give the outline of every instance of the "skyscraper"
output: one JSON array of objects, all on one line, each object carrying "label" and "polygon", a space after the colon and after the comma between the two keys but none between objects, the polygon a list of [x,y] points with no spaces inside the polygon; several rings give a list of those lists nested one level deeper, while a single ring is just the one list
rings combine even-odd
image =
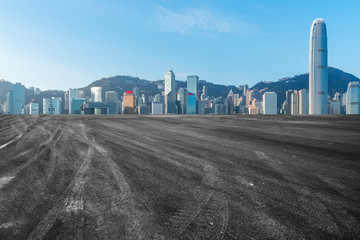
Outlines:
[{"label": "skyscraper", "polygon": [[265,92],[263,95],[263,114],[277,114],[277,94],[274,92]]},{"label": "skyscraper", "polygon": [[[68,94],[65,94],[65,97],[68,97],[68,99],[65,99],[65,106],[68,106],[69,112],[69,114],[72,114],[72,112],[76,111],[72,109],[72,103],[73,99],[83,99],[84,97],[84,92],[83,90],[71,89],[71,87],[68,91]],[[66,107],[65,108],[66,110]]]},{"label": "skyscraper", "polygon": [[206,85],[203,85],[203,88],[201,96],[201,101],[204,101],[207,96],[207,89]]},{"label": "skyscraper", "polygon": [[8,114],[22,114],[22,108],[25,107],[25,88],[21,83],[17,83],[13,85],[12,84],[12,89],[7,95],[7,108]]},{"label": "skyscraper", "polygon": [[286,103],[285,110],[287,115],[290,115],[291,113],[291,96],[293,92],[293,90],[290,90],[286,91]]},{"label": "skyscraper", "polygon": [[102,87],[92,87],[91,90],[91,101],[94,102],[102,102]]},{"label": "skyscraper", "polygon": [[299,103],[298,90],[297,92],[296,90],[292,92],[291,97],[291,115],[298,115],[299,113]]},{"label": "skyscraper", "polygon": [[29,105],[29,114],[34,115],[40,114],[39,113],[39,104],[34,102],[31,102]]},{"label": "skyscraper", "polygon": [[359,82],[350,82],[348,85],[346,96],[346,114],[360,114],[360,86]]},{"label": "skyscraper", "polygon": [[198,93],[199,77],[195,75],[190,75],[192,76],[187,76],[187,89],[188,93],[187,98],[187,114],[197,114],[197,109]]},{"label": "skyscraper", "polygon": [[133,93],[133,91],[126,91],[124,94],[124,99],[123,103],[124,105],[124,109],[123,114],[135,114],[135,97]]},{"label": "skyscraper", "polygon": [[118,101],[118,92],[116,91],[106,91],[105,94],[105,102],[113,103],[117,103]]},{"label": "skyscraper", "polygon": [[179,105],[178,113],[180,114],[184,114],[188,113],[186,111],[187,100],[186,102],[186,95],[187,93],[185,89],[184,88],[180,88],[178,91],[177,95],[178,107]]},{"label": "skyscraper", "polygon": [[309,114],[327,114],[327,106],[328,84],[328,60],[327,37],[327,32],[325,23],[323,19],[315,19],[312,25],[310,35],[310,43],[309,66]]},{"label": "skyscraper", "polygon": [[298,101],[299,113],[301,115],[308,115],[309,113],[309,94],[307,90],[303,89],[298,92],[299,96],[299,103]]},{"label": "skyscraper", "polygon": [[175,75],[171,68],[165,75],[165,114],[176,114],[177,112],[177,107],[175,101],[176,101],[175,92]]},{"label": "skyscraper", "polygon": [[43,114],[60,114],[60,102],[59,98],[56,98],[52,97],[54,98],[43,98]]}]

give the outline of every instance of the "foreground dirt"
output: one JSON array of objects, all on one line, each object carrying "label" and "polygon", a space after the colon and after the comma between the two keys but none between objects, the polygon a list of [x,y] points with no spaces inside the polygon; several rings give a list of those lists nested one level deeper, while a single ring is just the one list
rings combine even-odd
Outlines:
[{"label": "foreground dirt", "polygon": [[287,117],[195,116],[191,117],[181,116],[160,117],[114,116],[0,116],[0,239],[265,239],[357,239],[360,235],[360,117]]}]

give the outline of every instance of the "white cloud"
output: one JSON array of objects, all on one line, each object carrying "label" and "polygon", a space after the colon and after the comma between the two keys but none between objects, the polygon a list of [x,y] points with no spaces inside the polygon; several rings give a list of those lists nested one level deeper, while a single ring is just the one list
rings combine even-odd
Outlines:
[{"label": "white cloud", "polygon": [[226,17],[216,14],[204,9],[191,8],[182,13],[175,12],[160,6],[157,9],[157,18],[159,26],[161,31],[172,32],[178,32],[184,34],[189,34],[197,31],[214,32],[227,33],[231,33],[250,34],[256,31],[255,27],[240,20],[235,18]]}]

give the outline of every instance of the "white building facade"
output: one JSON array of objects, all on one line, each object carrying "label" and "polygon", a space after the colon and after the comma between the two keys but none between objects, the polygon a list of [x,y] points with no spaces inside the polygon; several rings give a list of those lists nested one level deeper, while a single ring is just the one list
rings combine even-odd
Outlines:
[{"label": "white building facade", "polygon": [[267,115],[268,114],[277,114],[277,94],[274,92],[265,92],[263,95],[263,114]]}]

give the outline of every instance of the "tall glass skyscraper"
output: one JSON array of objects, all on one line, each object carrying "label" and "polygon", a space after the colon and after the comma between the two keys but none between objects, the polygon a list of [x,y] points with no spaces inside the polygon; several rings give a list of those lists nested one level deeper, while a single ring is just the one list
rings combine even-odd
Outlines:
[{"label": "tall glass skyscraper", "polygon": [[175,101],[176,101],[175,88],[175,75],[171,68],[165,75],[165,114],[176,114],[177,112],[177,107]]},{"label": "tall glass skyscraper", "polygon": [[197,106],[198,96],[199,88],[198,90],[199,82],[199,77],[195,75],[190,75],[192,76],[187,76],[187,89],[188,93],[187,98],[187,114],[197,114]]},{"label": "tall glass skyscraper", "polygon": [[12,86],[12,90],[7,94],[7,98],[8,114],[22,114],[22,109],[25,105],[25,87],[20,83],[16,83],[16,84]]},{"label": "tall glass skyscraper", "polygon": [[327,106],[328,84],[328,60],[327,37],[327,32],[325,23],[323,19],[315,19],[312,25],[310,35],[310,43],[309,66],[309,114],[327,114]]},{"label": "tall glass skyscraper", "polygon": [[359,82],[350,82],[348,85],[346,96],[346,114],[360,114],[360,86]]}]

